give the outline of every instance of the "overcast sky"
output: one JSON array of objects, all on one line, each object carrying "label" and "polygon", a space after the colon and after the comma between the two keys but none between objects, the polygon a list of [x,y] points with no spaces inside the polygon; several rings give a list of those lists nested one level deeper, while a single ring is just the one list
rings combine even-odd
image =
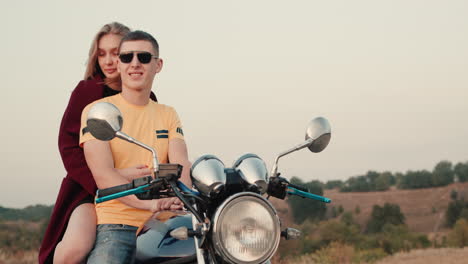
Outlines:
[{"label": "overcast sky", "polygon": [[119,21],[134,29],[142,29],[154,35],[160,43],[164,69],[156,78],[153,88],[160,102],[176,107],[183,123],[191,161],[204,154],[215,154],[229,167],[242,154],[251,152],[263,157],[270,169],[276,154],[301,142],[304,138],[306,123],[318,115],[330,119],[333,140],[324,152],[315,155],[303,149],[280,160],[279,169],[285,177],[298,176],[305,181],[339,179],[363,174],[370,170],[400,172],[421,169],[431,170],[439,160],[468,161],[468,1],[393,0],[389,1],[271,1],[153,1],[1,1],[0,6],[0,22],[3,26],[0,44],[0,73],[2,85],[0,162],[2,182],[0,186],[0,206],[21,207],[38,203],[53,204],[65,172],[57,149],[57,136],[61,118],[72,90],[83,76],[89,47],[94,34],[105,23]]}]

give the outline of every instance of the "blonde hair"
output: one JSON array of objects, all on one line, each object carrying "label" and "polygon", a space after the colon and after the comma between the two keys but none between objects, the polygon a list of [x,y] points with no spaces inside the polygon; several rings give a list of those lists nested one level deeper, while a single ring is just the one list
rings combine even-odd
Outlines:
[{"label": "blonde hair", "polygon": [[104,79],[105,77],[98,63],[97,56],[98,58],[98,44],[100,39],[105,35],[109,34],[113,34],[123,36],[127,34],[131,30],[126,26],[117,22],[113,22],[103,26],[98,32],[95,36],[91,44],[90,50],[85,73],[84,78],[85,80],[94,79],[97,75]]}]

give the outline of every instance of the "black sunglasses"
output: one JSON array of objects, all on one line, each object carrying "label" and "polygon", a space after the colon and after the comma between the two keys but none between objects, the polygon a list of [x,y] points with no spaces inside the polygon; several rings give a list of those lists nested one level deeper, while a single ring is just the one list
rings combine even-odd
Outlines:
[{"label": "black sunglasses", "polygon": [[158,57],[153,55],[150,52],[131,52],[127,53],[119,54],[119,58],[122,63],[130,63],[133,59],[135,53],[136,53],[138,59],[140,63],[145,64],[146,64],[150,63],[152,58],[154,58],[158,59]]}]

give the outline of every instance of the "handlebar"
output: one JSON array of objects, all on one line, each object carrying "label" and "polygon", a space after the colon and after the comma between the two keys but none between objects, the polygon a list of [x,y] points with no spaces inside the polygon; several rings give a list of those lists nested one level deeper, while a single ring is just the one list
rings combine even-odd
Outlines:
[{"label": "handlebar", "polygon": [[284,199],[286,196],[286,194],[292,195],[296,195],[304,198],[308,198],[316,200],[327,203],[331,203],[331,199],[318,195],[310,193],[307,188],[299,185],[292,184],[286,179],[277,175],[276,177],[271,177],[268,186],[267,194],[280,199]]},{"label": "handlebar", "polygon": [[97,192],[97,196],[98,198],[110,195],[129,190],[145,185],[149,184],[152,182],[153,178],[150,176],[146,176],[144,177],[138,178],[127,184],[124,184],[108,188],[103,189],[99,189]]},{"label": "handlebar", "polygon": [[331,203],[331,199],[318,195],[307,192],[302,191],[288,185],[287,190],[288,188],[287,193],[291,195],[295,195],[300,196],[304,198],[308,198],[316,200],[327,203]]},{"label": "handlebar", "polygon": [[309,189],[303,186],[297,185],[290,183],[289,182],[288,186],[299,190],[305,192],[309,192]]},{"label": "handlebar", "polygon": [[194,197],[202,200],[204,199],[198,198],[199,193],[191,190],[186,186],[182,182],[178,181],[179,175],[174,175],[168,174],[166,175],[158,175],[161,177],[154,180],[149,176],[133,180],[132,183],[126,184],[100,190],[97,193],[96,203],[99,203],[122,197],[129,195],[136,194],[137,198],[142,199],[151,199],[174,196],[179,198],[187,209],[195,216],[200,223],[204,222],[202,217],[188,201],[184,197],[184,195]]},{"label": "handlebar", "polygon": [[[149,187],[150,187],[150,184],[146,184],[132,189],[128,189],[123,191],[118,191],[111,194],[105,195],[107,196],[102,196],[99,198],[96,198],[95,203],[99,203],[119,198],[129,195],[142,193],[147,192]],[[120,188],[116,188],[118,187],[125,186],[123,185],[114,187],[111,188],[107,188],[110,189],[114,188],[118,190]],[[107,189],[103,189],[106,190],[108,190]],[[108,191],[111,192],[111,190]],[[125,184],[128,185],[130,184]],[[99,197],[99,193],[98,196]]]}]

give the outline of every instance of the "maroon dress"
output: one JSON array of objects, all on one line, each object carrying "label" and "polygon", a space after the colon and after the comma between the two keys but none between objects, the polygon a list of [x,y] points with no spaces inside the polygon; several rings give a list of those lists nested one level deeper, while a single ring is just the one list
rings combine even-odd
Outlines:
[{"label": "maroon dress", "polygon": [[[79,146],[79,132],[81,124],[81,114],[85,106],[105,96],[105,86],[101,79],[80,81],[71,96],[67,107],[64,113],[60,127],[58,143],[60,152],[64,166],[67,172],[67,176],[63,179],[55,205],[46,231],[39,252],[39,263],[53,263],[53,257],[56,245],[61,241],[65,231],[71,214],[76,207],[91,196],[94,197],[97,187],[91,172],[87,165],[84,155],[83,149]],[[151,93],[151,99],[157,101],[155,95]]]}]

